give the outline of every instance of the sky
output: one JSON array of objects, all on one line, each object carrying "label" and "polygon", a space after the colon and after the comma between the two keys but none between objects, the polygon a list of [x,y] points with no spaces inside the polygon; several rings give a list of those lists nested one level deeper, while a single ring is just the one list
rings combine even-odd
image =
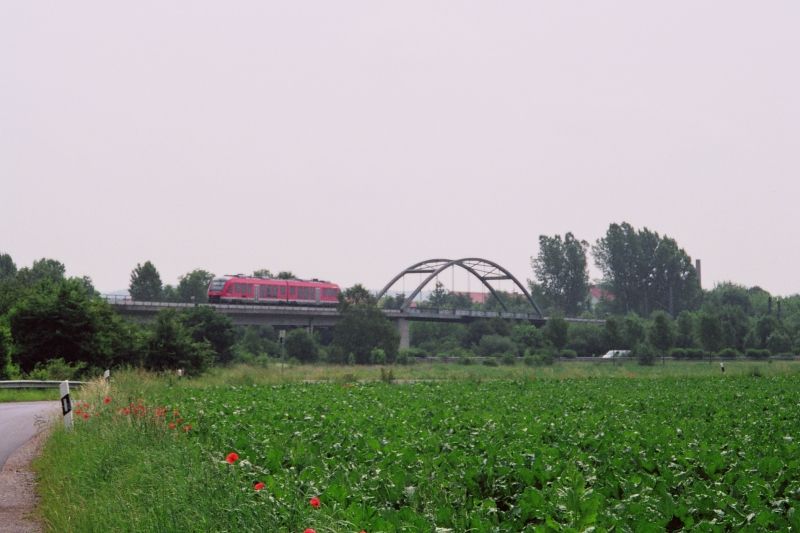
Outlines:
[{"label": "sky", "polygon": [[69,275],[90,276],[100,291],[126,289],[135,264],[152,260],[166,284],[198,267],[223,275],[265,268],[378,289],[407,265],[432,257],[482,257],[496,261],[523,280],[533,277],[529,259],[538,252],[538,236],[571,233],[593,244],[613,222],[626,222],[674,237],[693,259],[701,258],[704,288],[725,281],[759,286],[782,296],[800,292],[800,68],[800,4],[796,0],[752,1],[453,2],[449,1],[154,1],[0,2],[0,252],[9,253],[20,268],[43,256],[63,261]]}]

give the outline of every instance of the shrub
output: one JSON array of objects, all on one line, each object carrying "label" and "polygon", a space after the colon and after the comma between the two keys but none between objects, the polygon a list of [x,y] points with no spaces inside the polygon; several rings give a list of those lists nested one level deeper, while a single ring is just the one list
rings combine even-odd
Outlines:
[{"label": "shrub", "polygon": [[746,350],[745,355],[747,358],[758,359],[767,359],[771,356],[769,350],[765,349],[759,349],[751,348]]},{"label": "shrub", "polygon": [[516,357],[513,354],[507,353],[502,356],[501,361],[503,365],[511,366],[515,365],[516,361]]},{"label": "shrub", "polygon": [[535,366],[552,365],[554,362],[554,356],[550,353],[543,353],[530,353],[524,357],[524,361],[525,365],[530,366]]},{"label": "shrub", "polygon": [[482,360],[482,364],[485,366],[495,367],[499,365],[496,359],[489,358]]},{"label": "shrub", "polygon": [[477,354],[484,356],[490,356],[514,352],[516,347],[511,339],[500,335],[493,334],[483,336],[480,341],[477,348]]},{"label": "shrub", "polygon": [[734,359],[740,356],[740,352],[733,348],[725,348],[716,353],[717,357],[724,359]]},{"label": "shrub", "polygon": [[67,363],[62,358],[50,359],[45,363],[38,362],[33,370],[29,373],[28,378],[35,380],[55,380],[60,381],[77,379],[83,375],[86,368],[87,364],[83,362],[77,362],[73,364]]},{"label": "shrub", "polygon": [[396,362],[402,365],[410,365],[416,363],[416,356],[417,350],[413,348],[408,348],[399,350]]},{"label": "shrub", "polygon": [[319,356],[319,352],[318,347],[312,335],[302,328],[290,330],[286,336],[285,347],[287,356],[291,358],[295,358],[302,362],[313,362],[317,360]]},{"label": "shrub", "polygon": [[669,356],[675,359],[686,359],[688,356],[688,350],[683,348],[674,348],[669,351]]},{"label": "shrub", "polygon": [[376,347],[371,350],[370,357],[372,364],[385,364],[387,361],[386,352],[381,348]]},{"label": "shrub", "polygon": [[687,359],[698,360],[703,359],[705,355],[704,351],[699,348],[686,348],[686,355]]},{"label": "shrub", "polygon": [[474,358],[472,357],[464,357],[459,360],[459,364],[466,365],[470,365],[474,364]]},{"label": "shrub", "polygon": [[632,355],[636,357],[639,364],[649,366],[655,364],[655,351],[652,346],[651,346],[646,343],[641,343],[636,346],[632,352]]},{"label": "shrub", "polygon": [[565,349],[560,351],[559,355],[560,357],[569,358],[575,358],[577,357],[577,353],[575,350]]}]

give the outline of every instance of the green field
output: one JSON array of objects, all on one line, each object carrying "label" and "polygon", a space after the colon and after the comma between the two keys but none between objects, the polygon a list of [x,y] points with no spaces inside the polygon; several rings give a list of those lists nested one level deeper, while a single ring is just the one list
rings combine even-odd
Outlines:
[{"label": "green field", "polygon": [[[794,368],[762,364],[756,372],[751,365],[720,375],[667,367],[661,370],[602,366],[600,376],[566,377],[578,371],[564,364],[548,369],[482,369],[476,379],[463,378],[413,383],[352,383],[350,376],[326,383],[262,384],[257,370],[250,373],[250,383],[223,386],[224,373],[193,382],[179,382],[130,373],[119,376],[109,391],[98,385],[86,389],[81,411],[72,434],[56,430],[37,464],[43,516],[51,531],[300,531],[313,527],[317,532],[440,531],[595,531],[736,530],[800,529],[800,382]],[[513,380],[494,379],[493,371],[517,371]],[[241,370],[230,370],[227,379],[242,382]],[[231,451],[240,456],[233,465],[224,460]],[[308,504],[312,496],[321,499],[319,509]]]}]

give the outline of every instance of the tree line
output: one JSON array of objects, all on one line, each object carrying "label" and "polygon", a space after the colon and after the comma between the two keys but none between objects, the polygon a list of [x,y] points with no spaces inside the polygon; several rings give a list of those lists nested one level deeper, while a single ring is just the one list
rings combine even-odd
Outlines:
[{"label": "tree line", "polygon": [[[89,278],[66,277],[64,264],[52,259],[39,259],[30,267],[18,269],[9,254],[0,254],[0,379],[23,377],[42,379],[64,379],[99,374],[103,369],[122,366],[139,367],[155,371],[182,369],[188,374],[199,374],[211,366],[241,362],[265,364],[278,358],[310,362],[322,359],[337,363],[392,362],[397,357],[398,333],[377,307],[374,297],[360,285],[341,292],[340,302],[343,319],[334,332],[318,331],[313,334],[301,328],[289,331],[282,345],[278,331],[270,327],[235,327],[227,316],[201,305],[178,310],[166,309],[158,313],[150,325],[123,320],[94,288]],[[137,299],[164,300],[170,289],[165,290],[155,267],[148,261],[135,267],[131,275],[131,291]],[[213,275],[203,270],[194,270],[182,278],[174,292],[184,301],[200,302]],[[286,280],[295,277],[290,271],[277,274]],[[268,270],[260,270],[253,275],[272,277]]]}]

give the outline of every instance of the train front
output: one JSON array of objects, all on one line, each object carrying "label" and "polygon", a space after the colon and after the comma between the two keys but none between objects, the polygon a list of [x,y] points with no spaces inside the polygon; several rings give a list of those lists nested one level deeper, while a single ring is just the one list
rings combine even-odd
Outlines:
[{"label": "train front", "polygon": [[226,282],[231,278],[229,277],[219,277],[213,279],[210,284],[208,288],[208,303],[221,303],[221,298],[224,292]]}]

